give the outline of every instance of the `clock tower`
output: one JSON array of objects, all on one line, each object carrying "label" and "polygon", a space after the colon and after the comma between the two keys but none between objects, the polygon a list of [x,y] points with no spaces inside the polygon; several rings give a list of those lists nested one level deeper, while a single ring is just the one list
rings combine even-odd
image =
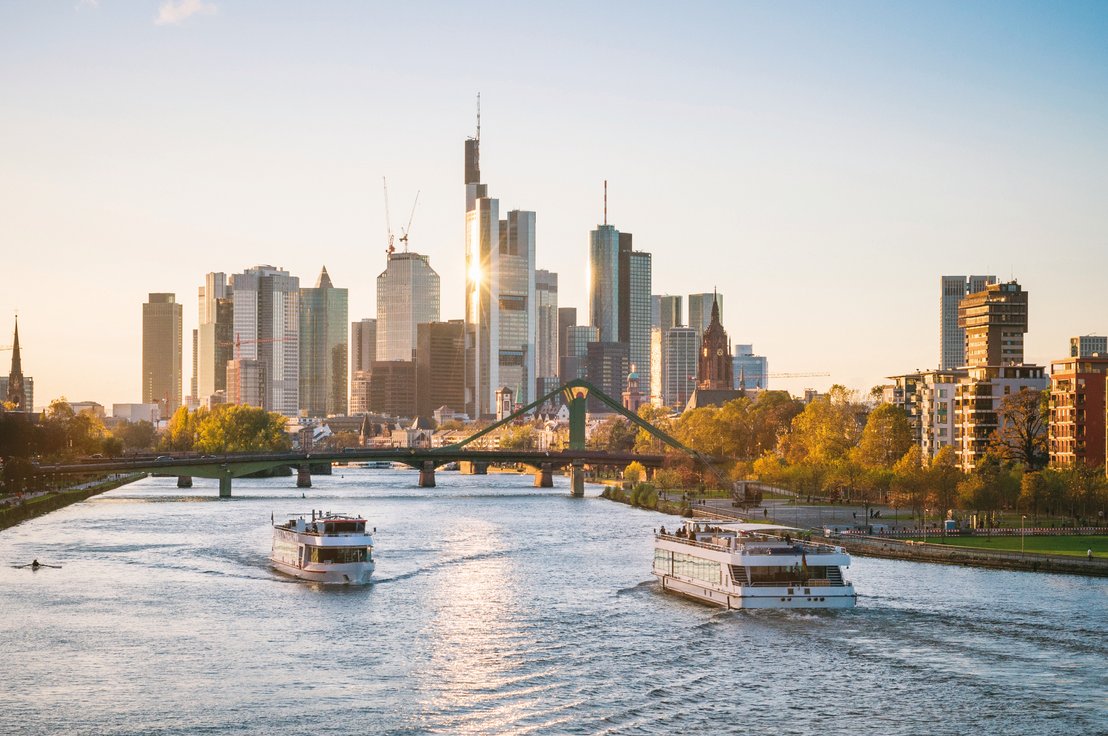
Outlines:
[{"label": "clock tower", "polygon": [[703,335],[698,364],[697,381],[697,388],[714,390],[723,389],[733,389],[732,357],[728,337],[719,320],[718,302],[713,298],[710,322]]}]

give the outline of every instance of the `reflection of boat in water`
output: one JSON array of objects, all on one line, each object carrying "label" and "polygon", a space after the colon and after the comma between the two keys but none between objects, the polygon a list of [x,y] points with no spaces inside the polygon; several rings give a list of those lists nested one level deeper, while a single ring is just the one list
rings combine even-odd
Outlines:
[{"label": "reflection of boat in water", "polygon": [[392,465],[391,461],[367,461],[365,462],[356,463],[358,467],[370,469],[390,469]]},{"label": "reflection of boat in water", "polygon": [[302,516],[281,524],[274,524],[272,550],[270,559],[275,569],[298,578],[322,583],[359,584],[368,583],[375,566],[372,556],[373,541],[364,519],[341,514],[319,513],[313,510],[309,521]]},{"label": "reflection of boat in water", "polygon": [[[689,518],[676,533],[668,533],[663,529],[655,535],[654,574],[660,579],[663,589],[729,608],[851,608],[857,603],[852,583],[843,579],[842,568],[850,565],[850,557],[842,547],[789,538],[788,532],[796,531],[788,527],[747,523],[729,523]],[[769,531],[786,532],[784,538],[770,535]]]}]

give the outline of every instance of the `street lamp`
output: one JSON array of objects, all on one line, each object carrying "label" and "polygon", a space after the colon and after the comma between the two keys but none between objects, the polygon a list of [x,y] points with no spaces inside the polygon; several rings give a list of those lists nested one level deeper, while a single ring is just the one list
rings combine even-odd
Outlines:
[{"label": "street lamp", "polygon": [[1021,555],[1023,554],[1025,549],[1024,540],[1024,523],[1026,519],[1026,515],[1021,515]]},{"label": "street lamp", "polygon": [[922,541],[926,544],[926,523],[927,515],[930,509],[924,508],[923,511],[922,528]]}]

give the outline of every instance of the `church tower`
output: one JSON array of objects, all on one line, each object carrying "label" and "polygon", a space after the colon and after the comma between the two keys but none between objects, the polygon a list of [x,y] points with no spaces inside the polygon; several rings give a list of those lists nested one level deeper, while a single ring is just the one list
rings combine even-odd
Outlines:
[{"label": "church tower", "polygon": [[18,330],[18,321],[16,317],[15,330],[12,351],[12,359],[7,394],[4,400],[12,405],[12,411],[31,411],[27,404],[26,394],[21,366],[21,360]]},{"label": "church tower", "polygon": [[718,302],[713,299],[710,322],[703,335],[697,374],[697,387],[701,389],[717,390],[721,389],[730,390],[733,386],[732,357],[728,337],[719,320]]}]

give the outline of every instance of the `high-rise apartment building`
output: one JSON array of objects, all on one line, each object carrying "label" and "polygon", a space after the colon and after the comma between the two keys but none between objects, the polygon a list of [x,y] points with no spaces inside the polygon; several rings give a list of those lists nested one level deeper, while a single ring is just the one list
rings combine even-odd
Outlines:
[{"label": "high-rise apartment building", "polygon": [[428,256],[407,252],[389,253],[386,270],[377,277],[377,302],[376,355],[377,361],[410,361],[414,358],[417,324],[435,322],[440,320],[440,277],[430,266]]},{"label": "high-rise apartment building", "polygon": [[967,365],[965,350],[965,330],[959,323],[959,305],[967,295],[984,291],[987,285],[996,283],[996,277],[991,275],[955,275],[941,277],[940,321],[940,370],[950,370]]},{"label": "high-rise apartment building", "polygon": [[536,319],[536,370],[537,378],[534,399],[536,400],[558,386],[560,343],[559,327],[560,319],[558,304],[558,278],[556,273],[543,270],[535,270]]},{"label": "high-rise apartment building", "polygon": [[175,300],[175,295],[170,293],[150,293],[142,311],[143,335],[142,384],[142,400],[146,403],[158,402],[162,407],[164,416],[169,416],[181,405],[182,393],[182,373],[183,341],[182,308]]},{"label": "high-rise apartment building", "polygon": [[1058,468],[1080,464],[1092,467],[1104,466],[1106,457],[1106,377],[1108,373],[1108,355],[1092,357],[1074,357],[1053,361],[1050,392],[1050,412],[1048,445],[1050,464]]},{"label": "high-rise apartment building", "polygon": [[227,389],[226,376],[227,364],[234,356],[234,315],[231,290],[224,272],[211,272],[205,275],[204,284],[198,288],[198,301],[199,313],[195,362],[196,388],[195,395],[200,405],[210,405],[212,396]]},{"label": "high-rise apartment building", "polygon": [[688,298],[688,326],[696,330],[698,335],[702,335],[708,328],[712,320],[713,305],[718,309],[719,319],[722,323],[724,300],[721,292],[689,294]]},{"label": "high-rise apartment building", "polygon": [[683,305],[683,298],[678,295],[651,295],[651,327],[666,329],[684,326]]},{"label": "high-rise apartment building", "polygon": [[502,386],[512,387],[519,402],[528,403],[531,399],[536,377],[535,212],[512,210],[503,221],[499,215],[499,200],[488,196],[488,186],[481,182],[479,159],[479,128],[478,135],[465,141],[466,233],[466,412],[473,418],[495,416],[495,393]]},{"label": "high-rise apartment building", "polygon": [[416,370],[416,396],[417,412],[420,417],[431,417],[434,411],[445,406],[457,413],[464,404],[465,328],[463,319],[420,324],[417,328]]},{"label": "high-rise apartment building", "polygon": [[734,388],[746,390],[763,389],[769,389],[768,380],[768,358],[754,354],[753,346],[749,344],[740,344],[735,346],[734,355],[732,359]]},{"label": "high-rise apartment building", "polygon": [[347,414],[348,341],[347,334],[348,312],[348,289],[335,287],[324,266],[315,286],[300,289],[300,409],[310,417],[322,417]]},{"label": "high-rise apartment building", "polygon": [[685,327],[657,328],[652,330],[650,400],[654,405],[683,410],[696,387],[696,377],[700,336],[694,329]]},{"label": "high-rise apartment building", "polygon": [[971,472],[985,456],[994,433],[1003,426],[1003,401],[1006,396],[1024,390],[1043,391],[1050,383],[1042,366],[1022,365],[982,365],[967,367],[968,377],[957,384],[955,395],[955,449],[961,468],[967,472]]},{"label": "high-rise apartment building", "polygon": [[1028,296],[1015,281],[985,285],[985,289],[968,295],[960,303],[958,309],[958,325],[965,330],[965,366],[983,366],[1018,365],[1024,363],[1024,337],[1028,327]]},{"label": "high-rise apartment building", "polygon": [[1070,357],[1078,357],[1083,358],[1095,355],[1108,356],[1108,337],[1104,336],[1088,335],[1070,337],[1070,349],[1069,353]]},{"label": "high-rise apartment building", "polygon": [[[262,408],[289,416],[298,415],[300,373],[299,369],[300,291],[298,278],[281,269],[266,265],[260,265],[231,276],[230,285],[233,307],[233,360],[258,360],[260,374],[258,382],[263,389]],[[230,401],[231,396],[247,397],[254,388],[253,368],[237,371],[240,381],[249,380],[252,384],[235,387],[228,383],[227,394]],[[248,403],[244,397],[241,403]]]}]

